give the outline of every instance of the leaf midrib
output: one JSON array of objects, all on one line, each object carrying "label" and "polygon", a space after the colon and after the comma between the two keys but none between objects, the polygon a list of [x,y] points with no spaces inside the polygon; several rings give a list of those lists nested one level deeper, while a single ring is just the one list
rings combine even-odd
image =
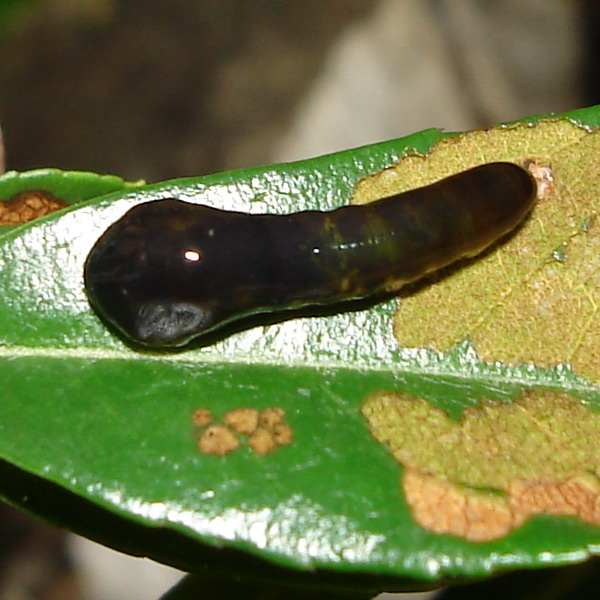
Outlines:
[{"label": "leaf midrib", "polygon": [[[507,370],[505,374],[493,371],[498,366],[481,362],[472,364],[488,370],[479,376],[467,370],[461,371],[452,370],[451,365],[444,363],[438,368],[405,368],[399,365],[389,364],[385,368],[372,364],[355,361],[351,364],[330,360],[293,360],[281,361],[260,359],[255,361],[249,355],[239,356],[234,360],[224,360],[222,355],[217,352],[202,352],[202,360],[192,360],[189,353],[166,355],[154,355],[103,348],[75,347],[66,348],[45,346],[16,346],[0,346],[0,359],[39,358],[61,360],[71,360],[145,362],[159,362],[199,367],[220,365],[233,368],[254,366],[273,368],[327,370],[331,371],[356,370],[371,373],[391,374],[395,376],[412,375],[443,378],[450,381],[478,383],[493,386],[510,384],[512,386],[538,386],[546,384],[537,375],[526,376],[515,367],[499,365]],[[575,394],[588,394],[594,389],[593,384],[585,382],[569,381],[554,384],[552,387]],[[440,353],[439,357],[446,361],[449,356]]]}]

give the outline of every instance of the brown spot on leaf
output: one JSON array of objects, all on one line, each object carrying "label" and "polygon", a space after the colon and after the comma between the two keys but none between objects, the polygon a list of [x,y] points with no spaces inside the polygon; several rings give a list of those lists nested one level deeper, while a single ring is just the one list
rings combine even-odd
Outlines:
[{"label": "brown spot on leaf", "polygon": [[547,514],[579,517],[582,521],[600,526],[600,482],[596,477],[583,473],[563,481],[530,481],[514,480],[509,487],[509,498],[511,505],[528,515]]},{"label": "brown spot on leaf", "polygon": [[425,529],[437,534],[448,534],[461,537],[473,542],[484,542],[504,537],[524,521],[524,516],[514,510],[505,499],[481,492],[462,488],[449,482],[413,469],[406,469],[403,479],[403,487],[406,499],[418,524]]},{"label": "brown spot on leaf", "polygon": [[258,428],[249,438],[248,443],[251,449],[258,455],[265,455],[277,450],[277,445],[272,432],[266,429]]},{"label": "brown spot on leaf", "polygon": [[265,409],[261,413],[258,409],[245,407],[228,411],[223,418],[223,424],[215,423],[211,424],[213,419],[211,410],[207,408],[198,408],[192,413],[191,420],[195,428],[200,428],[198,443],[199,450],[204,454],[225,455],[237,449],[243,440],[247,438],[248,447],[258,455],[264,455],[272,453],[280,447],[290,444],[293,436],[291,427],[284,422],[285,416],[284,410],[280,408]]},{"label": "brown spot on leaf", "polygon": [[258,428],[259,412],[257,409],[249,408],[240,408],[228,412],[224,418],[224,423],[234,431],[239,434],[250,435]]},{"label": "brown spot on leaf", "polygon": [[273,435],[275,442],[279,445],[289,445],[292,440],[292,431],[290,425],[280,423],[273,426]]},{"label": "brown spot on leaf", "polygon": [[532,481],[516,480],[510,483],[506,498],[463,487],[413,469],[406,469],[403,480],[403,487],[407,501],[418,524],[428,530],[438,534],[448,534],[462,537],[472,542],[486,542],[501,538],[520,526],[530,517],[542,514],[577,517],[583,521],[595,525],[600,525],[600,483],[597,478],[584,474],[561,481]]},{"label": "brown spot on leaf", "polygon": [[223,425],[215,424],[209,426],[202,434],[198,441],[198,449],[204,454],[209,454],[221,456],[225,455],[235,450],[239,445],[239,441],[233,432]]},{"label": "brown spot on leaf", "polygon": [[600,414],[594,411],[583,401],[564,393],[536,389],[527,392],[513,402],[482,400],[479,406],[466,409],[459,423],[451,420],[446,413],[430,405],[423,399],[406,394],[376,393],[367,398],[361,409],[375,438],[386,446],[399,463],[405,466],[403,489],[416,521],[423,527],[432,531],[460,536],[472,541],[486,541],[502,537],[532,516],[542,514],[578,517],[582,521],[600,526]]},{"label": "brown spot on leaf", "polygon": [[31,190],[19,193],[7,200],[0,201],[0,225],[16,225],[25,223],[63,208],[69,204],[57,198],[48,192],[41,190]]},{"label": "brown spot on leaf", "polygon": [[212,414],[210,409],[204,408],[199,408],[192,413],[192,422],[195,426],[200,427],[204,427],[208,425],[212,420]]},{"label": "brown spot on leaf", "polygon": [[278,424],[282,423],[285,416],[284,410],[280,408],[272,408],[270,409],[266,409],[261,412],[260,418],[260,422],[262,426],[267,427],[273,427]]}]

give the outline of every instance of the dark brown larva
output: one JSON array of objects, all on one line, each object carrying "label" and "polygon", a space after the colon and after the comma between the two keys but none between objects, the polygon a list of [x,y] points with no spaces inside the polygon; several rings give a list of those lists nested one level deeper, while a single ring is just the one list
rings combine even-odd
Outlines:
[{"label": "dark brown larva", "polygon": [[491,163],[465,171],[428,186],[387,197],[363,206],[345,206],[329,212],[307,211],[284,215],[231,212],[172,199],[155,200],[133,208],[101,235],[88,256],[85,267],[85,283],[89,300],[98,313],[135,343],[155,347],[182,346],[237,319],[259,313],[270,313],[308,306],[335,304],[398,289],[404,283],[413,281],[460,258],[477,254],[522,222],[535,200],[536,184],[528,171],[512,163]]}]

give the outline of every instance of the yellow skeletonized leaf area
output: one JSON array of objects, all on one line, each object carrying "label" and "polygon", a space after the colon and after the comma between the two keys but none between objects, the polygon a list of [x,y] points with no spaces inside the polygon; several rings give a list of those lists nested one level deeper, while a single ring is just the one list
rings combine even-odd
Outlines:
[{"label": "yellow skeletonized leaf area", "polygon": [[538,203],[524,225],[510,239],[461,268],[451,268],[438,274],[426,285],[401,300],[394,321],[395,336],[403,347],[427,347],[444,352],[468,337],[482,360],[515,364],[526,362],[545,368],[568,363],[576,373],[596,383],[600,380],[600,132],[590,132],[566,120],[547,120],[534,125],[520,125],[464,134],[439,142],[428,156],[407,156],[396,165],[360,182],[354,200],[360,203],[388,194],[423,185],[482,163],[505,161],[526,164],[531,161],[552,168],[553,185],[548,197]]},{"label": "yellow skeletonized leaf area", "polygon": [[542,390],[530,390],[511,403],[483,399],[479,407],[466,409],[460,421],[455,423],[445,412],[410,394],[376,393],[366,399],[361,409],[375,439],[385,445],[396,460],[405,467],[402,483],[406,499],[418,524],[430,531],[455,535],[474,542],[490,541],[506,535],[533,515],[543,514],[575,516],[585,522],[600,526],[600,414],[592,410],[584,401],[564,393]]}]

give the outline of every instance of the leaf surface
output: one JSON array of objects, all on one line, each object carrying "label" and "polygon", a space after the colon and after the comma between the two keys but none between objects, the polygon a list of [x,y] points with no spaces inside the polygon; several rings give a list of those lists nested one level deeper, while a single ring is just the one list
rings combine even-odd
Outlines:
[{"label": "leaf surface", "polygon": [[[399,162],[397,189],[423,184],[414,167],[402,172],[401,164],[434,165],[429,176],[438,179],[459,168],[450,158],[436,163],[434,143],[452,138],[456,150],[465,138],[430,130],[402,139],[300,162],[108,191],[82,185],[77,204],[0,235],[0,378],[4,382],[0,411],[0,455],[4,460],[3,496],[10,501],[125,551],[147,554],[175,565],[194,570],[193,551],[182,557],[183,544],[152,544],[145,537],[176,534],[216,562],[222,546],[268,561],[256,563],[267,572],[269,563],[302,571],[318,569],[320,574],[373,575],[433,585],[449,577],[479,577],[504,569],[563,564],[580,560],[599,549],[600,528],[571,515],[537,514],[504,536],[478,543],[455,533],[440,534],[417,522],[401,481],[407,465],[397,460],[360,411],[374,392],[386,391],[423,399],[458,422],[469,407],[481,407],[483,400],[510,403],[529,389],[568,394],[591,412],[600,409],[598,380],[590,368],[570,368],[572,344],[549,339],[552,356],[505,354],[492,330],[471,330],[475,317],[458,320],[452,330],[439,318],[441,346],[435,350],[434,318],[415,312],[414,320],[425,320],[426,335],[415,341],[396,340],[392,327],[397,300],[346,313],[291,319],[283,323],[258,325],[205,346],[178,353],[152,353],[133,348],[114,335],[89,307],[83,286],[82,267],[92,244],[107,227],[138,202],[170,197],[248,212],[289,212],[305,209],[330,209],[349,202],[359,181]],[[254,409],[263,429],[272,437],[277,427],[265,417],[274,408],[292,437],[265,455],[254,451],[250,434],[233,431],[239,447],[223,457],[199,452],[198,440],[212,424],[222,427],[233,410]],[[591,108],[565,116],[557,121],[575,130],[577,140],[569,145],[558,134],[546,133],[546,150],[596,161],[588,142],[600,120],[600,108]],[[493,275],[476,273],[468,278],[469,295],[449,291],[441,314],[481,314],[481,304],[499,301]],[[480,147],[470,145],[469,161],[480,162],[525,158],[546,159],[541,148],[530,158],[528,140],[537,118],[505,138],[510,148],[479,139]],[[484,261],[502,256],[517,286],[527,285],[511,251],[500,245]],[[69,502],[44,502],[45,483],[66,491],[73,495]],[[580,254],[579,263],[597,269],[597,255]],[[475,261],[449,276],[464,278],[480,264]],[[584,220],[598,210],[597,200],[577,214]],[[509,315],[504,318],[516,336],[523,324]],[[549,245],[535,251],[537,264],[544,263]],[[585,288],[585,271],[578,270],[572,280]],[[137,543],[131,546],[132,526],[137,526]],[[125,523],[122,528],[112,526],[115,515]],[[0,193],[12,184],[0,178]],[[84,523],[86,509],[95,519]],[[598,186],[597,170],[589,185]],[[413,299],[401,298],[400,309]],[[84,503],[75,511],[70,501]],[[518,246],[520,233],[510,241]],[[586,292],[597,298],[594,286]]]}]

